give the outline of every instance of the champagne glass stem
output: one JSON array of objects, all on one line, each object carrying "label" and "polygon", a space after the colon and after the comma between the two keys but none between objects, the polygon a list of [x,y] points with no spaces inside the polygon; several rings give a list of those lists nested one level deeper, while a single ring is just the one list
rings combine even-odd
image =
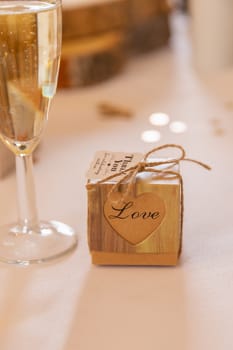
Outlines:
[{"label": "champagne glass stem", "polygon": [[19,223],[21,227],[23,233],[27,233],[29,230],[38,226],[38,222],[36,202],[35,189],[34,184],[33,169],[32,154],[27,155],[16,155],[16,175],[17,179],[18,201],[18,207]]}]

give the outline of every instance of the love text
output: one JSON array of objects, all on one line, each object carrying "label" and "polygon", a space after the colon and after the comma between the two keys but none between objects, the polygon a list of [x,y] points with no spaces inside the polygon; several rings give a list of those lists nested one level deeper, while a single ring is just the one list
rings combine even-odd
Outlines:
[{"label": "love text", "polygon": [[160,215],[159,211],[135,211],[132,209],[134,205],[134,201],[130,201],[125,203],[124,202],[123,206],[118,207],[118,208],[112,205],[112,211],[113,209],[115,215],[109,215],[109,219],[129,219],[127,218],[136,219],[141,218],[145,220],[148,219],[156,220]]}]

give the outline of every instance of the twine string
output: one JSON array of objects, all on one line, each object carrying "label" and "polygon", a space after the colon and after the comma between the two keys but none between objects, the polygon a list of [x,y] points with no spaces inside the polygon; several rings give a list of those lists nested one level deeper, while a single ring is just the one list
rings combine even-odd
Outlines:
[{"label": "twine string", "polygon": [[[184,198],[183,179],[180,173],[171,169],[176,165],[179,165],[181,161],[186,161],[194,163],[208,170],[212,170],[210,166],[200,161],[190,158],[186,158],[186,153],[183,147],[179,145],[175,144],[167,144],[154,148],[145,154],[142,161],[135,165],[125,170],[101,179],[98,184],[111,180],[121,175],[121,177],[112,187],[108,194],[108,199],[112,192],[118,191],[120,185],[128,180],[126,190],[123,194],[121,200],[122,201],[130,195],[134,194],[135,187],[135,183],[137,175],[142,172],[154,173],[155,179],[161,177],[165,179],[178,179],[180,187],[180,239],[179,254],[181,253],[182,247],[183,226],[184,208]],[[154,161],[150,161],[149,158],[152,154],[153,155],[159,151],[171,148],[178,150],[181,154],[174,158],[169,158],[162,160]]]},{"label": "twine string", "polygon": [[[161,176],[165,178],[169,176],[173,175],[173,178],[181,179],[181,175],[177,172],[168,170],[172,168],[176,165],[179,165],[181,161],[186,161],[195,163],[199,165],[208,170],[212,169],[206,164],[191,158],[187,158],[184,148],[182,146],[175,144],[166,144],[161,146],[154,148],[145,154],[142,161],[141,161],[134,166],[104,178],[99,181],[98,180],[98,184],[111,180],[117,177],[121,176],[121,178],[114,184],[109,192],[109,196],[113,192],[117,191],[120,185],[128,180],[127,187],[126,191],[124,195],[125,197],[132,193],[134,187],[137,174],[144,172],[148,172],[156,174],[154,178]],[[180,155],[174,158],[169,158],[161,160],[155,161],[151,161],[147,158],[161,150],[168,149],[170,148],[176,149],[180,151]],[[159,167],[162,165],[164,168]]]}]

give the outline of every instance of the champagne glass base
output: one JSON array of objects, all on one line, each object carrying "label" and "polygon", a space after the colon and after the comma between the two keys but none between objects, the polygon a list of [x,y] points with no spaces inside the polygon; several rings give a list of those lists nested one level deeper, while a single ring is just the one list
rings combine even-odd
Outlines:
[{"label": "champagne glass base", "polygon": [[12,225],[8,225],[0,227],[0,262],[11,264],[26,265],[40,263],[50,261],[59,258],[75,249],[77,245],[77,236],[71,227],[67,226],[67,225],[57,221],[52,221],[46,222],[44,221],[39,223],[35,228],[22,227],[18,224]]}]

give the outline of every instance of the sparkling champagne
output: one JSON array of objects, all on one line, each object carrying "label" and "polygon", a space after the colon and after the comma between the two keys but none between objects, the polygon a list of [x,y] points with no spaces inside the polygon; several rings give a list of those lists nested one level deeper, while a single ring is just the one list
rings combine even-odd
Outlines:
[{"label": "sparkling champagne", "polygon": [[40,1],[31,2],[15,0],[17,1],[1,1],[0,24],[0,137],[5,144],[16,154],[26,154],[31,153],[38,143],[46,121],[50,102],[56,91],[61,45],[61,7],[62,6]]}]

